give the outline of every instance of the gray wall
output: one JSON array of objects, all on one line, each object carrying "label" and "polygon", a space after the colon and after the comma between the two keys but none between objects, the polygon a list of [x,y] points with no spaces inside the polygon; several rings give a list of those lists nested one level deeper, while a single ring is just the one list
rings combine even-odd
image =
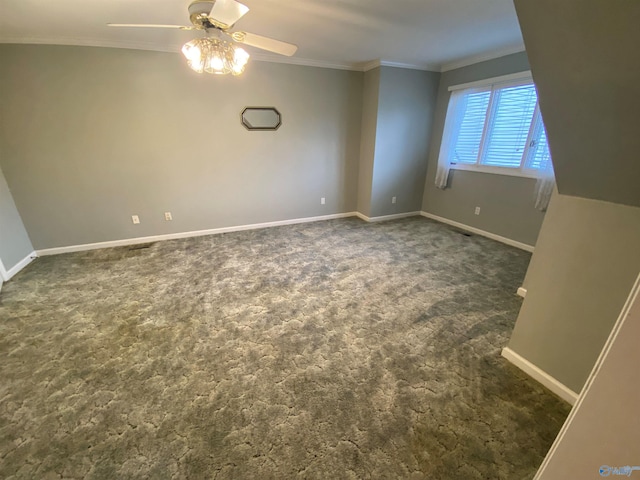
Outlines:
[{"label": "gray wall", "polygon": [[559,191],[564,194],[640,206],[640,136],[638,132],[638,113],[640,109],[640,64],[637,60],[640,41],[640,3],[636,0],[516,0],[515,4],[539,94],[541,111],[545,120]]},{"label": "gray wall", "polygon": [[[556,446],[539,480],[591,479],[600,479],[599,469],[601,464],[616,467],[631,466],[640,466],[638,455],[640,443],[640,416],[637,409],[640,404],[640,382],[638,382],[638,365],[640,365],[640,350],[637,345],[640,334],[640,296],[638,296],[627,316],[600,367],[588,392],[571,415],[571,421]],[[638,472],[634,472],[630,475],[637,478]],[[613,474],[610,478],[622,478]]]},{"label": "gray wall", "polygon": [[[380,216],[421,210],[430,136],[440,74],[432,72],[386,67],[381,67],[377,119],[371,201],[371,216]],[[395,195],[398,203],[392,204],[391,199]]]},{"label": "gray wall", "polygon": [[[0,133],[1,165],[25,225],[37,249],[354,211],[356,207],[363,73],[251,61],[243,77],[201,76],[187,68],[180,54],[100,48],[20,45],[0,45]],[[240,123],[240,111],[247,105],[274,105],[282,112],[283,124],[277,132],[249,132]],[[138,213],[142,223],[133,226],[130,216]],[[165,223],[163,212],[172,211],[174,220]],[[326,197],[326,205],[320,205],[320,197]]]},{"label": "gray wall", "polygon": [[361,131],[361,143],[360,152],[358,188],[357,210],[366,216],[371,216],[371,209],[373,170],[376,147],[376,136],[378,117],[378,107],[380,84],[380,68],[375,68],[364,73]]},{"label": "gray wall", "polygon": [[24,226],[4,177],[2,170],[0,168],[0,260],[7,271],[14,267],[17,263],[33,252],[33,247]]},{"label": "gray wall", "polygon": [[554,194],[526,275],[527,293],[509,344],[510,348],[576,392],[580,391],[612,328],[640,269],[640,208],[562,195]]},{"label": "gray wall", "polygon": [[[452,170],[448,189],[443,190],[436,188],[434,183],[447,108],[450,95],[449,86],[530,70],[525,52],[506,56],[445,72],[441,76],[436,107],[422,207],[424,211],[530,245],[534,246],[545,214],[534,208],[534,197],[535,179],[457,170]],[[476,206],[481,207],[481,215],[475,216],[474,210]]]}]

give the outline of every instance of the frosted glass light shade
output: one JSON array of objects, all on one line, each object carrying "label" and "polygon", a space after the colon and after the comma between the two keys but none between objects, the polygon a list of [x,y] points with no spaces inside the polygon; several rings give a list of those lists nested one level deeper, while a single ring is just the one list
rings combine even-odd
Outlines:
[{"label": "frosted glass light shade", "polygon": [[244,70],[249,58],[249,54],[243,49],[229,42],[209,37],[198,38],[186,43],[182,48],[182,52],[185,57],[190,68],[199,73],[226,74],[240,75]]}]

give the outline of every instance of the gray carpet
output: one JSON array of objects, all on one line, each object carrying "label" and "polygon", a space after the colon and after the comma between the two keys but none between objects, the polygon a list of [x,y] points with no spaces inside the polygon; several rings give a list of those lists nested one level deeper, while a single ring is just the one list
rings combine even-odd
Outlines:
[{"label": "gray carpet", "polygon": [[533,476],[568,413],[569,407],[500,357],[500,349],[507,344],[521,301],[514,293],[523,280],[530,254],[483,238],[466,236],[444,225],[418,217],[371,225],[353,218],[39,258],[7,284],[0,295],[0,478],[90,478],[347,479],[351,478],[470,479],[528,479]]}]

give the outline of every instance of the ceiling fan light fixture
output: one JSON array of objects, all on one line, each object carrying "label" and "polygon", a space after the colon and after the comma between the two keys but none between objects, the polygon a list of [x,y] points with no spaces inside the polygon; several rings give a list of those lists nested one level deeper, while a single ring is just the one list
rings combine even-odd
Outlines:
[{"label": "ceiling fan light fixture", "polygon": [[243,49],[223,40],[211,37],[198,38],[186,43],[182,48],[182,52],[185,57],[190,68],[199,73],[207,73],[224,75],[227,74],[238,75],[242,74],[249,58],[249,54]]},{"label": "ceiling fan light fixture", "polygon": [[249,10],[247,6],[235,0],[192,0],[188,8],[189,16],[192,26],[157,24],[107,24],[113,27],[126,27],[169,28],[183,30],[197,30],[204,31],[206,36],[192,40],[183,45],[182,52],[186,59],[189,67],[198,73],[225,74],[239,75],[243,73],[250,56],[239,44],[247,45],[251,47],[286,56],[291,56],[298,50],[296,45],[244,31],[231,31],[237,21],[241,19]]}]

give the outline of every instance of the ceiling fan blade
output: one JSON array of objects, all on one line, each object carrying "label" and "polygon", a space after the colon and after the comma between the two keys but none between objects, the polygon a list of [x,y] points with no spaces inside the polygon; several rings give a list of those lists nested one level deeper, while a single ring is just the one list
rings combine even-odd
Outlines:
[{"label": "ceiling fan blade", "polygon": [[237,42],[241,43],[282,55],[291,56],[296,52],[298,47],[295,45],[259,35],[250,33],[238,31],[231,33],[232,38]]},{"label": "ceiling fan blade", "polygon": [[213,21],[225,29],[232,26],[249,11],[249,8],[243,4],[233,0],[216,0],[208,16]]},{"label": "ceiling fan blade", "polygon": [[124,27],[147,28],[165,28],[170,29],[191,30],[197,30],[201,28],[193,26],[170,25],[160,24],[122,24],[108,23],[107,26],[114,27]]}]

